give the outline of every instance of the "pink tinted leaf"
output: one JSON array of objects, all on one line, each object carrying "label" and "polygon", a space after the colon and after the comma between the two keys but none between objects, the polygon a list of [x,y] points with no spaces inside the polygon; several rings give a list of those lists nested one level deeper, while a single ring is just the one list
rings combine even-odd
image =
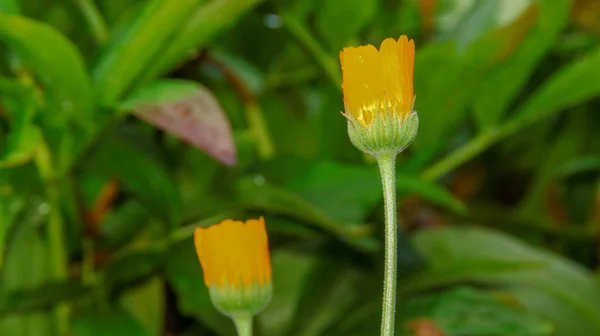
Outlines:
[{"label": "pink tinted leaf", "polygon": [[139,118],[146,121],[167,132],[197,147],[224,164],[231,166],[236,164],[237,156],[231,129],[227,116],[214,96],[209,90],[194,82],[177,80],[162,80],[144,87],[135,92],[121,107],[132,112]]}]

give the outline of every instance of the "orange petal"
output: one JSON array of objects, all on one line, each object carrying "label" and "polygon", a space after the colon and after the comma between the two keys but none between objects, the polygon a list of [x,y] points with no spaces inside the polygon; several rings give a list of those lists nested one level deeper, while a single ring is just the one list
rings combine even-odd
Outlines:
[{"label": "orange petal", "polygon": [[228,284],[238,286],[248,286],[254,283],[264,284],[271,281],[271,268],[267,234],[263,217],[257,220],[249,220],[245,223],[229,219],[205,229],[197,228],[194,233],[196,251],[204,272],[204,281],[207,286]]},{"label": "orange petal", "polygon": [[415,49],[413,40],[408,40],[407,36],[403,35],[396,41],[390,37],[382,42],[379,52],[373,45],[344,48],[340,54],[340,58],[343,74],[343,81],[342,85],[346,108],[346,112],[351,114],[366,126],[374,119],[375,113],[382,113],[387,111],[400,118],[405,118],[411,110],[414,98],[413,79]]},{"label": "orange petal", "polygon": [[345,48],[342,52],[343,87],[344,99],[349,111],[355,118],[368,124],[373,119],[377,103],[376,98],[381,95],[380,72],[381,74],[379,53],[375,47],[371,45],[356,47]]}]

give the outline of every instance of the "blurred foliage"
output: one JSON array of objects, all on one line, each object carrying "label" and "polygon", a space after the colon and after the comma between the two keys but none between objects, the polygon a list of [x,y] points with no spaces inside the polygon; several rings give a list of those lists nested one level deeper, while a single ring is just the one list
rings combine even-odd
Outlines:
[{"label": "blurred foliage", "polygon": [[256,335],[376,335],[379,329],[382,263],[382,198],[376,165],[352,147],[345,130],[338,53],[342,47],[369,43],[377,45],[385,38],[408,34],[417,44],[415,71],[416,106],[422,124],[416,142],[399,158],[397,167],[400,223],[398,330],[401,335],[600,335],[600,136],[600,79],[600,9],[596,0],[297,0],[275,1],[247,0],[0,0],[0,335],[234,335],[233,324],[211,306],[191,239],[194,227],[215,224],[223,218],[265,216],[272,250],[274,298],[255,323]]}]

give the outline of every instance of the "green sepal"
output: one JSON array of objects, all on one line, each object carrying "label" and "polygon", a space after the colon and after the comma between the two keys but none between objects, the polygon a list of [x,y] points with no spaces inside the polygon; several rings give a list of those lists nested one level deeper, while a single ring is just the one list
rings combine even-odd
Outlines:
[{"label": "green sepal", "polygon": [[397,154],[405,149],[410,145],[417,135],[419,123],[418,115],[416,111],[412,111],[403,119],[399,118],[395,115],[391,113],[377,113],[374,119],[369,125],[365,125],[352,116],[350,113],[344,114],[348,121],[348,133],[352,144],[360,150],[368,154],[375,156],[384,152],[393,153]]},{"label": "green sepal", "polygon": [[222,286],[210,286],[209,291],[212,303],[219,311],[225,315],[232,317],[239,316],[254,316],[264,309],[270,301],[272,294],[272,282],[262,284],[256,283],[249,286],[241,286],[237,287],[233,285],[226,284]]}]

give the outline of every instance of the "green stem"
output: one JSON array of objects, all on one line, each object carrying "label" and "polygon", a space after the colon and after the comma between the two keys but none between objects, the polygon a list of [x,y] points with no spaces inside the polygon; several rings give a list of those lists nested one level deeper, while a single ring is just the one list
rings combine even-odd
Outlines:
[{"label": "green stem", "polygon": [[260,155],[261,159],[266,160],[270,159],[274,154],[274,148],[262,111],[256,102],[250,102],[246,104],[246,116],[252,135],[257,143],[259,155]]},{"label": "green stem", "polygon": [[[60,210],[60,193],[51,160],[50,152],[45,143],[43,141],[38,147],[37,154],[35,158],[36,164],[45,183],[48,202],[50,207],[48,226],[48,237],[50,253],[50,258],[54,279],[58,281],[62,281],[68,278],[67,266],[68,262],[64,238],[64,227],[62,217]],[[55,316],[59,335],[66,335],[69,327],[69,306],[65,303],[59,303],[55,308]]]},{"label": "green stem", "polygon": [[543,119],[538,113],[533,115],[517,117],[495,128],[483,132],[463,146],[457,150],[451,153],[435,164],[424,171],[422,175],[423,179],[431,181],[435,180],[446,174],[478,155],[497,142]]},{"label": "green stem", "polygon": [[441,177],[479,154],[496,142],[502,133],[491,131],[482,133],[468,143],[425,170],[422,174],[423,180],[433,181]]},{"label": "green stem", "polygon": [[385,255],[384,268],[383,301],[381,332],[381,336],[394,336],[394,330],[396,296],[397,266],[397,222],[396,199],[395,167],[396,153],[389,152],[387,153],[382,153],[377,156],[382,181],[385,213]]},{"label": "green stem", "polygon": [[253,320],[252,321],[252,316],[237,316],[232,318],[236,327],[237,332],[239,336],[252,336],[253,334],[252,324]]},{"label": "green stem", "polygon": [[107,41],[109,36],[107,26],[101,14],[97,8],[92,0],[75,0],[76,5],[78,6],[89,26],[91,30],[94,37],[99,44],[103,44]]}]

